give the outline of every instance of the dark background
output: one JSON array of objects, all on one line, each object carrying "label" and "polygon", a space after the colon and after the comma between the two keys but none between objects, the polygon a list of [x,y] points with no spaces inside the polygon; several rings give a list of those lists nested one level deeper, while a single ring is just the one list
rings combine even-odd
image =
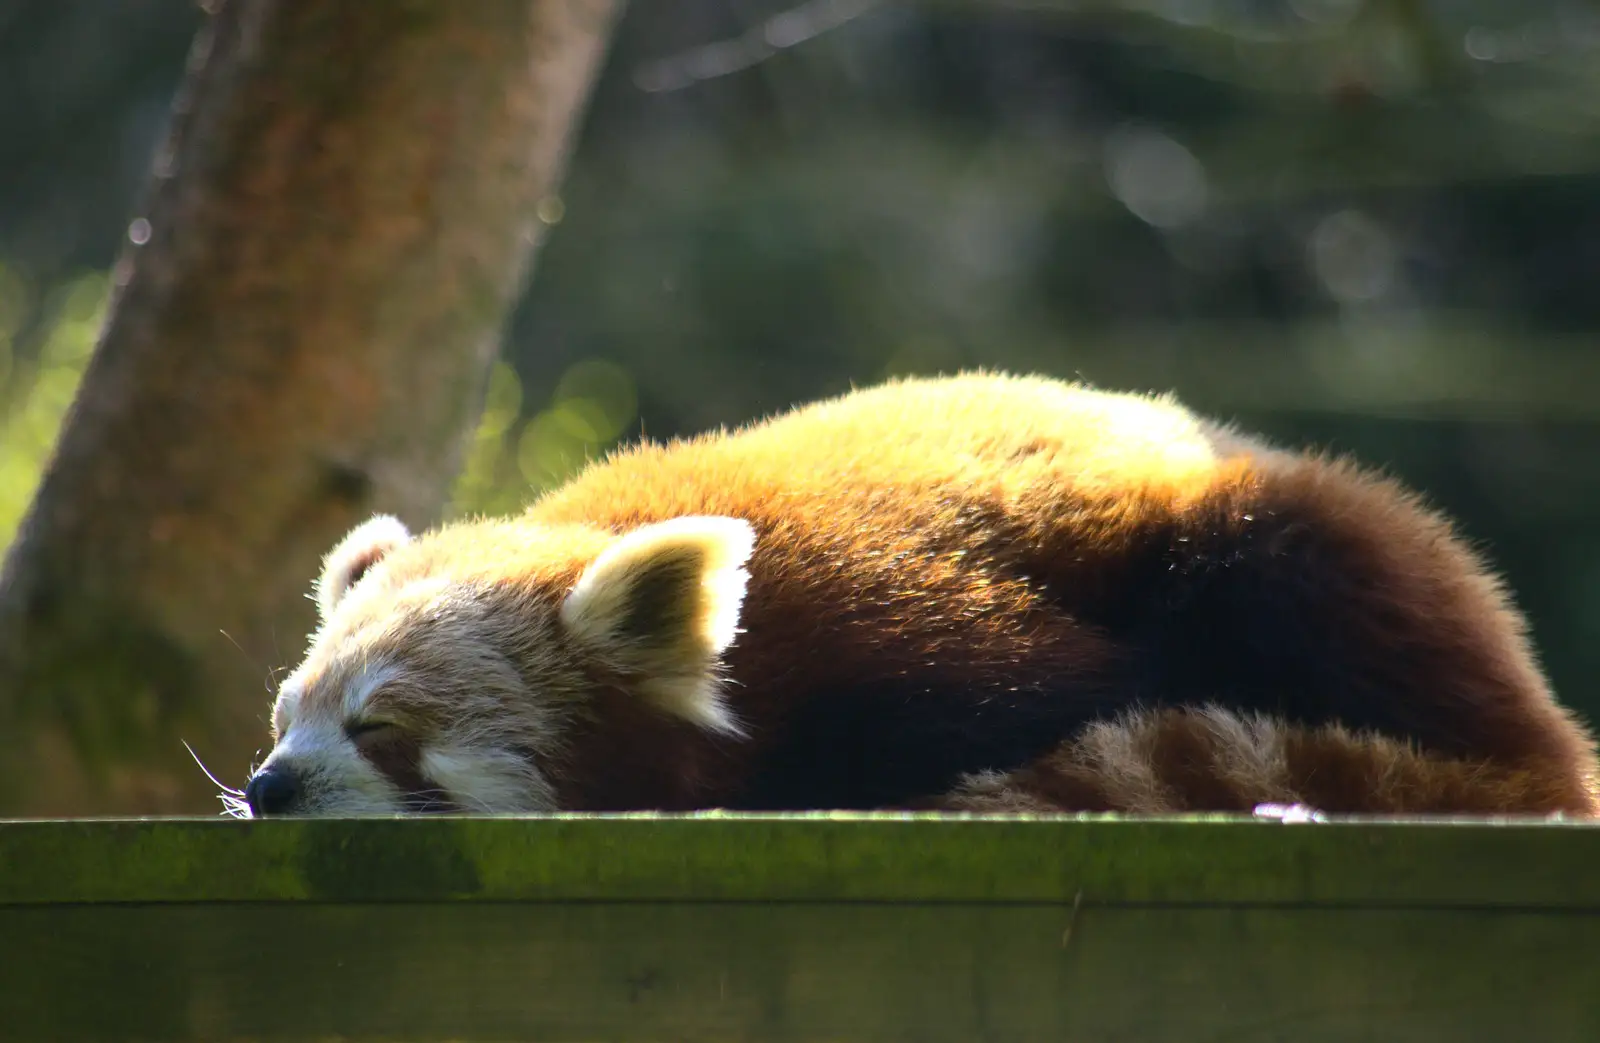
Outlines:
[{"label": "dark background", "polygon": [[[1350,451],[1418,485],[1494,556],[1518,594],[1563,699],[1600,718],[1590,680],[1598,659],[1600,554],[1591,535],[1600,512],[1600,357],[1591,345],[1600,315],[1600,14],[1584,2],[1360,0],[922,3],[633,0],[598,88],[531,287],[510,331],[479,440],[451,510],[507,510],[621,437],[682,433],[748,418],[890,374],[981,366],[1045,372],[1120,388],[1175,389],[1188,404],[1293,442]],[[202,10],[186,0],[12,0],[0,5],[0,547],[25,506],[99,324],[108,270],[130,223]]]}]

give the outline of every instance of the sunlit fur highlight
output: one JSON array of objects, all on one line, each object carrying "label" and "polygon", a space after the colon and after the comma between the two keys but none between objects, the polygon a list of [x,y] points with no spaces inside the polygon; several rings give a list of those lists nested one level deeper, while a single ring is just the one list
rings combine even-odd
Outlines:
[{"label": "sunlit fur highlight", "polygon": [[[732,432],[624,447],[512,518],[462,520],[413,537],[391,519],[368,522],[331,553],[317,592],[325,614],[304,661],[284,685],[271,763],[299,759],[323,787],[298,810],[333,813],[434,807],[482,811],[593,810],[892,805],[927,799],[1136,810],[1243,807],[1250,799],[1337,808],[1593,812],[1596,751],[1589,731],[1553,699],[1503,585],[1441,517],[1396,483],[1341,460],[1284,451],[1190,413],[1171,398],[1109,393],[1043,379],[971,374],[949,379],[897,381],[812,404]],[[1226,701],[1214,681],[1260,703],[1283,702],[1316,719],[1297,723]],[[351,721],[350,691],[376,662],[387,672]],[[394,724],[359,746],[344,730],[364,720]],[[1140,706],[1150,694],[1192,706]]]},{"label": "sunlit fur highlight", "polygon": [[377,515],[355,528],[325,556],[323,570],[313,590],[320,617],[325,620],[332,614],[334,607],[352,585],[360,579],[367,569],[387,553],[409,541],[410,534],[402,522],[390,515]]},{"label": "sunlit fur highlight", "polygon": [[598,556],[562,603],[559,618],[572,640],[618,671],[636,678],[635,690],[675,716],[733,736],[743,734],[720,695],[719,659],[734,639],[748,575],[743,566],[753,547],[754,535],[749,523],[733,518],[684,517],[651,525],[627,534]]}]

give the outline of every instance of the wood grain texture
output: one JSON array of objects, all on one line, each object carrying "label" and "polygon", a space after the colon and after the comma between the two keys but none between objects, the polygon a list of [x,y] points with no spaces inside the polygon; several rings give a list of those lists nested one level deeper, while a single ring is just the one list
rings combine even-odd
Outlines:
[{"label": "wood grain texture", "polygon": [[1600,919],[1544,912],[1096,907],[1072,914],[1071,905],[719,903],[445,904],[410,905],[179,905],[0,908],[0,1017],[9,1038],[160,1040],[292,1039],[537,1040],[649,1039],[949,1041],[1248,1041],[1593,1040],[1600,1021],[1592,954],[1600,943]]},{"label": "wood grain texture", "polygon": [[45,1040],[411,1039],[416,1040],[608,1040],[1139,1041],[1587,1041],[1599,1038],[1600,826],[1553,823],[1339,821],[1298,826],[1237,819],[1000,818],[907,816],[568,816],[510,819],[0,822],[0,1035]]}]

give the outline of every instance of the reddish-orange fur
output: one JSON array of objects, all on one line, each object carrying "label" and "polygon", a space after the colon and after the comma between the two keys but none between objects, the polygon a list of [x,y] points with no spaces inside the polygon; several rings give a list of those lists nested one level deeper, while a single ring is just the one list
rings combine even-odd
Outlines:
[{"label": "reddish-orange fur", "polygon": [[[1010,801],[1068,809],[1239,809],[1256,800],[1298,800],[1335,809],[1594,813],[1595,746],[1587,730],[1554,701],[1503,588],[1447,524],[1395,483],[1341,462],[1279,451],[1192,415],[1171,400],[1104,393],[1045,380],[976,374],[884,385],[815,404],[734,432],[628,448],[592,466],[515,518],[457,523],[371,557],[351,546],[338,558],[371,566],[338,602],[295,679],[294,706],[319,721],[325,748],[359,663],[382,662],[391,668],[366,710],[405,726],[398,736],[420,751],[463,716],[535,763],[554,805],[571,809],[899,806],[952,790],[951,807]],[[598,654],[558,622],[558,609],[598,556],[644,525],[709,514],[747,520],[755,535],[735,641],[721,656],[722,694],[743,734],[715,730],[640,694],[650,680]],[[1250,758],[1246,733],[1217,723],[1266,716],[1281,738],[1282,772],[1248,777],[1219,775],[1212,754]],[[1126,785],[1141,772],[1160,783],[1139,798]]]},{"label": "reddish-orange fur", "polygon": [[[1139,594],[1147,577],[1133,573],[1128,562],[1151,531],[1178,525],[1224,549],[1244,540],[1251,525],[1274,513],[1316,530],[1324,565],[1393,581],[1350,594],[1362,610],[1315,621],[1344,635],[1353,651],[1413,645],[1415,674],[1394,678],[1398,716],[1446,737],[1436,754],[1503,763],[1547,779],[1531,810],[1590,808],[1595,762],[1591,739],[1549,695],[1516,615],[1495,579],[1439,518],[1396,484],[1343,462],[1277,451],[1204,421],[1187,431],[1175,402],[1115,399],[1109,405],[1068,392],[1046,417],[1030,382],[975,375],[939,384],[889,385],[783,416],[744,432],[628,449],[532,506],[526,520],[543,524],[581,523],[618,530],[683,514],[731,514],[752,520],[760,534],[743,624],[748,634],[729,655],[734,699],[758,735],[782,731],[788,693],[885,670],[885,658],[979,691],[1005,681],[1014,662],[1026,660],[1034,673],[1091,675],[1119,659],[1115,644],[1042,606],[1038,588],[994,566],[1006,563],[1083,603]],[[685,773],[679,788],[666,771],[660,785],[682,807],[707,801],[761,749],[761,741],[713,751],[697,732],[640,721],[649,738],[586,735],[571,760],[612,771],[611,744],[666,745],[653,755]],[[834,634],[825,657],[813,653],[819,618]],[[576,803],[593,783],[578,769],[568,781]],[[911,561],[916,597],[901,594]],[[846,445],[849,467],[828,459]],[[1206,439],[1221,452],[1213,458],[1198,448]],[[925,412],[902,411],[901,394]]]}]

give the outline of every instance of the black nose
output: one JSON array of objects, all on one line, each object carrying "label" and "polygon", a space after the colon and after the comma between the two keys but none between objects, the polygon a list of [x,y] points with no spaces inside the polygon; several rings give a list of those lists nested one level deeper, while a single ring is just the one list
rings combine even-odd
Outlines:
[{"label": "black nose", "polygon": [[263,769],[251,778],[245,788],[245,797],[254,817],[285,814],[291,809],[299,794],[298,782],[293,773],[278,766],[271,766]]}]

